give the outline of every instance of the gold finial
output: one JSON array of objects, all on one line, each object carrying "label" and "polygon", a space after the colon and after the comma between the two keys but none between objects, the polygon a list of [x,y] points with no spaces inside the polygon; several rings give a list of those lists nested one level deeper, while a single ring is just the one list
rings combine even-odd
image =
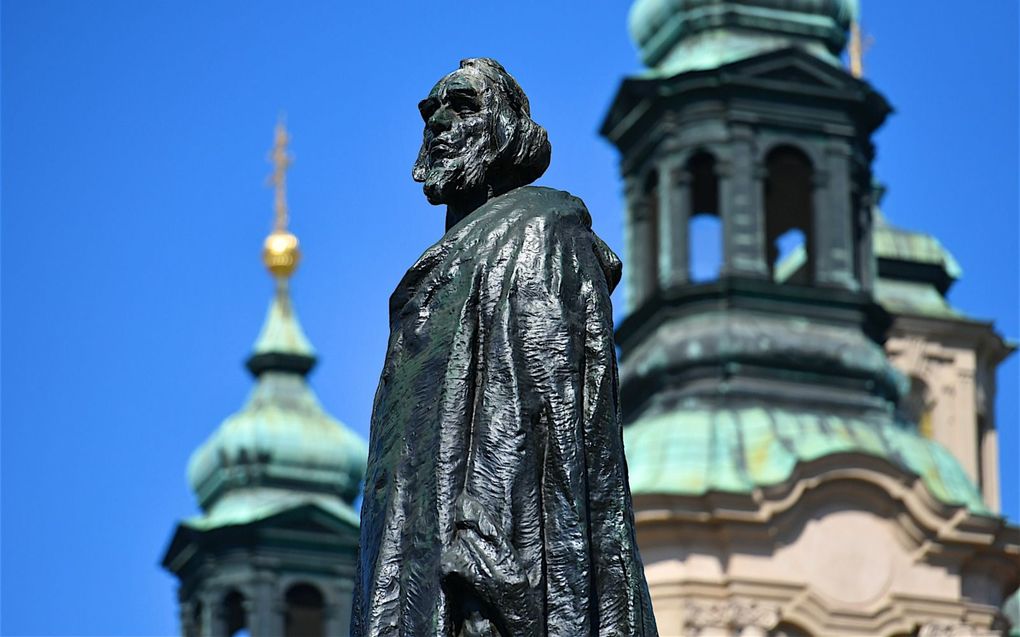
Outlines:
[{"label": "gold finial", "polygon": [[851,74],[856,78],[861,78],[863,75],[863,55],[859,22],[855,19],[851,24],[851,34],[849,46],[849,62]]},{"label": "gold finial", "polygon": [[286,172],[293,160],[287,150],[290,137],[281,117],[275,129],[274,146],[270,154],[270,160],[275,168],[270,178],[275,190],[275,199],[274,203],[275,219],[274,229],[264,242],[263,260],[268,270],[274,275],[280,278],[287,278],[294,272],[300,259],[300,254],[297,237],[287,230],[288,214],[286,195]]},{"label": "gold finial", "polygon": [[849,65],[851,74],[856,78],[862,78],[864,74],[863,56],[873,43],[873,38],[870,36],[863,38],[861,29],[859,15],[852,20],[850,30],[851,30],[848,51]]}]

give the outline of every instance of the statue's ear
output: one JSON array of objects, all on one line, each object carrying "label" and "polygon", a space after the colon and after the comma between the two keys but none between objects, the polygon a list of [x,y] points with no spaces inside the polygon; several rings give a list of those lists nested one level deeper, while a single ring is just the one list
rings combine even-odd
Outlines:
[{"label": "statue's ear", "polygon": [[412,177],[415,182],[425,182],[426,172],[427,146],[423,140],[417,158],[414,163],[412,170]]}]

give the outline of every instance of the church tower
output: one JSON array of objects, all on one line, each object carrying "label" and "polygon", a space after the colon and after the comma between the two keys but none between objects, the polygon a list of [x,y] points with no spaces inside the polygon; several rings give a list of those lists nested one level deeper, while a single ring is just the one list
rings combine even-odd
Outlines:
[{"label": "church tower", "polygon": [[603,125],[601,133],[620,150],[626,202],[625,271],[628,315],[619,327],[621,401],[638,536],[661,634],[694,636],[990,634],[1006,625],[999,607],[1020,580],[1020,532],[995,515],[975,483],[981,469],[966,467],[902,407],[910,385],[882,348],[894,318],[876,299],[880,262],[876,259],[872,135],[892,109],[873,87],[840,62],[857,9],[855,0],[636,0],[629,24],[647,70],[623,81]]},{"label": "church tower", "polygon": [[231,637],[239,633],[259,637],[321,637],[348,633],[360,518],[353,506],[364,472],[368,450],[358,436],[324,412],[305,379],[316,363],[315,353],[298,321],[287,289],[300,256],[297,237],[287,231],[286,178],[288,133],[278,125],[273,156],[276,193],[276,226],[264,243],[264,263],[275,280],[275,294],[247,365],[256,384],[242,410],[228,418],[191,457],[187,476],[204,513],[179,523],[163,559],[163,566],[179,578],[180,623],[183,637]]}]

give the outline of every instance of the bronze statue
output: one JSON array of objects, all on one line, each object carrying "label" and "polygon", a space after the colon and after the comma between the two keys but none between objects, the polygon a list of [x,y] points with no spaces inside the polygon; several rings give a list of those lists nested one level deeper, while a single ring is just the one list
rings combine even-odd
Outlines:
[{"label": "bronze statue", "polygon": [[656,629],[636,543],[618,408],[618,387],[610,296],[621,275],[620,259],[591,231],[591,219],[582,201],[563,191],[529,186],[548,166],[551,151],[546,132],[531,119],[528,99],[515,80],[493,59],[462,60],[460,68],[441,79],[419,106],[425,124],[423,144],[412,173],[432,204],[447,205],[446,234],[409,269],[390,299],[391,336],[372,416],[369,462],[362,513],[360,556],[352,622],[354,637],[408,637],[655,636]]}]

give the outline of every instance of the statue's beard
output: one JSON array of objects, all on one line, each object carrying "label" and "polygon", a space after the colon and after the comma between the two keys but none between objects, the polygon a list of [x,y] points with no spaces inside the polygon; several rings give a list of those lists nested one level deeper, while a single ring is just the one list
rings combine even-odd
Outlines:
[{"label": "statue's beard", "polygon": [[455,154],[445,148],[438,149],[434,152],[430,150],[426,163],[423,189],[428,200],[432,205],[446,204],[482,191],[486,187],[486,179],[489,166],[494,162],[495,154],[490,148],[489,139],[486,134],[469,136],[462,149]]}]

